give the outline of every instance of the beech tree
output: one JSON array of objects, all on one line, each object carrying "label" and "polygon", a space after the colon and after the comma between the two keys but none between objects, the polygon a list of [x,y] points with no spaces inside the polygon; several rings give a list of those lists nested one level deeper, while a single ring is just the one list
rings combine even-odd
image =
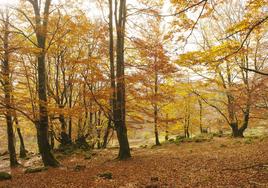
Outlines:
[{"label": "beech tree", "polygon": [[[52,166],[54,167],[59,165],[59,164],[52,154],[51,149],[48,138],[49,121],[47,103],[47,89],[46,62],[47,42],[46,44],[47,37],[47,33],[51,3],[51,0],[47,0],[43,2],[36,0],[27,0],[32,6],[34,13],[34,22],[30,22],[34,30],[37,43],[35,45],[41,50],[37,55],[37,61],[38,79],[37,88],[38,86],[39,108],[39,118],[37,123],[36,121],[37,135],[38,145],[40,153],[42,157],[43,162],[45,166]],[[41,12],[41,8],[44,10]],[[29,21],[32,20],[28,18]]]},{"label": "beech tree", "polygon": [[13,124],[13,111],[14,111],[12,107],[13,106],[12,99],[12,90],[11,69],[10,61],[11,57],[11,54],[14,49],[10,44],[11,31],[10,28],[10,20],[11,14],[10,14],[8,9],[6,7],[6,9],[1,12],[0,11],[1,17],[1,30],[3,31],[0,36],[1,51],[0,61],[1,59],[1,83],[3,88],[2,88],[4,93],[3,102],[1,102],[5,109],[5,115],[7,127],[8,145],[10,164],[11,167],[16,167],[14,166],[18,165],[16,154],[15,143],[15,139]]},{"label": "beech tree", "polygon": [[[142,130],[146,137],[153,138],[156,145],[160,145],[162,135],[167,141],[178,135],[187,137],[208,132],[208,127],[219,128],[213,121],[223,120],[234,137],[243,137],[246,130],[260,118],[267,116],[267,43],[267,0],[231,0],[227,2],[223,0],[206,0],[157,1],[139,0],[135,1],[117,0],[100,0],[89,3],[100,8],[89,12],[80,1],[22,0],[11,8],[13,15],[3,12],[0,19],[0,50],[2,91],[0,101],[1,111],[4,116],[7,127],[8,146],[11,166],[17,165],[14,134],[17,131],[20,142],[20,156],[26,156],[23,135],[37,136],[37,143],[40,155],[45,166],[58,167],[59,163],[53,156],[53,151],[76,148],[99,149],[108,147],[109,141],[118,140],[119,146],[118,159],[123,160],[131,157],[129,139],[134,142],[137,130]],[[30,139],[25,139],[26,147]]]},{"label": "beech tree", "polygon": [[[226,98],[224,99],[220,98],[216,100],[226,107],[224,111],[221,106],[218,106],[214,103],[209,102],[197,92],[194,92],[204,100],[205,102],[219,112],[230,126],[234,137],[243,137],[243,133],[247,128],[249,123],[251,108],[252,110],[252,97],[257,86],[255,77],[247,69],[252,66],[252,58],[256,68],[258,63],[259,65],[257,55],[259,47],[253,45],[248,42],[244,42],[244,38],[239,35],[233,35],[226,38],[224,36],[226,27],[233,24],[233,20],[239,19],[239,15],[237,18],[230,19],[231,13],[239,9],[242,9],[239,3],[233,2],[234,6],[228,9],[228,6],[224,5],[226,9],[219,9],[218,12],[226,10],[227,13],[223,16],[217,13],[214,15],[216,19],[220,19],[221,22],[217,21],[218,27],[219,37],[215,37],[215,39],[208,38],[208,34],[205,28],[202,34],[204,40],[199,45],[204,49],[200,51],[190,52],[181,56],[181,61],[185,66],[188,62],[190,68],[192,65],[192,70],[210,82],[214,82],[220,89],[218,92],[222,93]],[[239,53],[238,51],[241,47],[241,43],[245,43],[245,47]],[[214,40],[219,45],[213,44]],[[241,100],[242,94],[245,101]],[[220,37],[226,40],[219,40]],[[242,120],[238,120],[240,116]],[[242,122],[240,126],[238,125]]]},{"label": "beech tree", "polygon": [[[119,145],[120,146],[119,151],[118,158],[122,160],[127,159],[131,157],[130,150],[127,133],[126,118],[126,107],[125,84],[125,31],[126,27],[127,11],[126,0],[121,0],[118,2],[114,1],[115,16],[116,38],[116,75],[115,73],[116,86],[115,91],[116,95],[115,106],[114,104],[115,109],[113,109],[114,117],[113,115],[115,127],[117,134]],[[111,37],[111,32],[112,22],[110,17],[110,37]],[[112,48],[110,52],[111,62],[113,57],[112,52]],[[112,45],[113,38],[110,39]],[[111,1],[109,7],[111,10]],[[110,48],[112,47],[110,44]],[[111,11],[110,16],[111,18]],[[111,69],[112,71],[112,66]]]}]

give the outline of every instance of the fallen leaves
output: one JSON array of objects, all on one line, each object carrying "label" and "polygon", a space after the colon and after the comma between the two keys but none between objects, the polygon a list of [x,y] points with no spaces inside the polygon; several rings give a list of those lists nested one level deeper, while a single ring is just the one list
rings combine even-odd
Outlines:
[{"label": "fallen leaves", "polygon": [[[113,160],[117,157],[117,150],[113,149],[108,149],[98,152],[98,155],[92,156],[92,160],[85,160],[83,155],[76,154],[72,156],[62,159],[61,163],[67,168],[49,169],[48,171],[32,174],[24,174],[20,171],[12,172],[12,181],[8,180],[4,182],[0,182],[0,187],[35,187],[95,187],[119,187],[123,188],[154,187],[167,187],[171,188],[180,187],[248,187],[252,186],[259,187],[268,185],[268,172],[267,168],[268,162],[268,138],[261,141],[256,139],[250,144],[246,144],[230,138],[217,138],[210,142],[194,143],[183,143],[179,145],[172,144],[164,145],[160,147],[151,149],[133,148],[133,158],[126,161]],[[82,170],[74,171],[75,166],[80,166],[84,167]],[[109,178],[102,176],[99,174],[108,174]],[[262,164],[262,166],[252,166],[257,164]],[[227,168],[231,168],[234,170],[223,170]],[[226,147],[219,147],[224,144]]]}]

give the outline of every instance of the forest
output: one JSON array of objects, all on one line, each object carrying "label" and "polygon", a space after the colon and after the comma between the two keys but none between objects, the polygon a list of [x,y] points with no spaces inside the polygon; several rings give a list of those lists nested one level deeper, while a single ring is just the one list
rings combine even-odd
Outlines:
[{"label": "forest", "polygon": [[76,0],[0,0],[0,187],[36,188],[65,187],[170,188],[183,187],[268,187],[268,0]]}]

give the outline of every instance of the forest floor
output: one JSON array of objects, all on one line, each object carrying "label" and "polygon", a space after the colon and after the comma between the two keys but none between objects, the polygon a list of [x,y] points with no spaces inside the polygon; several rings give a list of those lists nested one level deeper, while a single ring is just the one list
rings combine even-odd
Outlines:
[{"label": "forest floor", "polygon": [[[151,188],[166,187],[170,188],[185,187],[268,187],[268,138],[256,139],[213,138],[213,140],[199,143],[193,142],[189,143],[171,144],[165,144],[159,147],[147,148],[132,148],[132,159],[125,161],[121,161],[115,160],[117,153],[117,149],[108,149],[96,151],[90,160],[86,160],[84,155],[78,153],[71,156],[63,157],[60,161],[63,167],[58,168],[31,174],[25,174],[22,167],[12,171],[12,180],[0,181],[0,187],[36,188],[69,187],[110,187],[129,188],[144,187]],[[107,173],[113,176],[107,179],[97,176],[103,173]]]}]

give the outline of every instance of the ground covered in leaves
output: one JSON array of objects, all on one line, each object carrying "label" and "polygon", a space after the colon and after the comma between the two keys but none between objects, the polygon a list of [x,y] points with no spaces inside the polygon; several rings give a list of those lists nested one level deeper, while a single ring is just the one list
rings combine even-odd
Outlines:
[{"label": "ground covered in leaves", "polygon": [[149,188],[166,187],[172,188],[181,187],[268,187],[268,138],[248,139],[213,138],[213,140],[202,142],[190,142],[175,144],[164,144],[160,147],[146,148],[133,148],[132,151],[133,158],[126,161],[116,161],[117,149],[108,149],[100,151],[95,151],[87,156],[78,152],[70,156],[60,155],[56,155],[60,160],[62,167],[55,169],[49,169],[36,173],[29,173],[25,174],[23,167],[12,171],[12,180],[0,181],[0,187],[17,187],[21,188],[26,187],[41,188],[50,187],[115,187],[128,188],[145,187]]}]

